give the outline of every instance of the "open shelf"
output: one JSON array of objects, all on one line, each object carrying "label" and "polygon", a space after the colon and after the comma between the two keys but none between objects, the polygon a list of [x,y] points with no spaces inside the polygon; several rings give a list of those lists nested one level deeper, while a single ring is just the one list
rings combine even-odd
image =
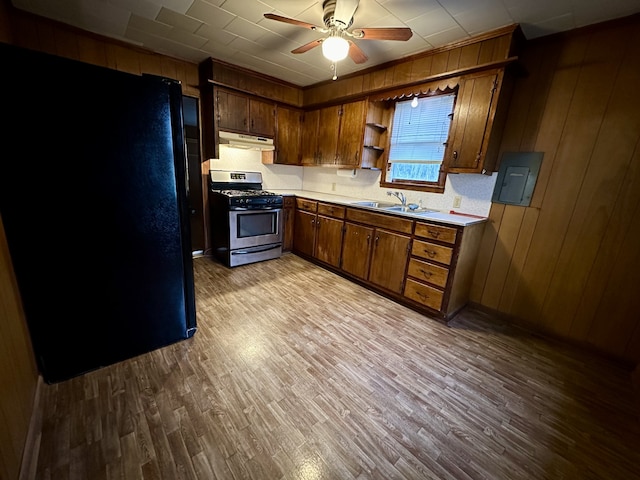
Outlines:
[{"label": "open shelf", "polygon": [[387,130],[387,126],[377,123],[371,122],[367,122],[366,125],[370,127],[374,128],[381,131],[385,131]]}]

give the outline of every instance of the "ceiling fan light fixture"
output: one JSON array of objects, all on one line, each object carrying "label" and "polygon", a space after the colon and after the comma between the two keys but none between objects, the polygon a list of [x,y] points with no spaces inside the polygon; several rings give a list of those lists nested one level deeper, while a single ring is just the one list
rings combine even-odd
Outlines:
[{"label": "ceiling fan light fixture", "polygon": [[349,49],[349,42],[340,36],[332,35],[324,40],[322,43],[322,50],[324,57],[331,61],[336,62],[344,59],[347,57]]}]

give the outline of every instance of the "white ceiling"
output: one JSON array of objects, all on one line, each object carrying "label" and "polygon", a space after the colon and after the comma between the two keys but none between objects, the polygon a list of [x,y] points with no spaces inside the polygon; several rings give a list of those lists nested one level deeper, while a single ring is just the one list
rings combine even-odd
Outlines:
[{"label": "white ceiling", "polygon": [[[137,45],[162,54],[196,63],[212,57],[303,86],[331,79],[330,62],[323,57],[319,47],[302,54],[291,54],[291,50],[325,35],[309,29],[264,18],[263,14],[271,12],[323,27],[322,1],[312,0],[11,0],[15,7],[89,31]],[[389,61],[421,52],[519,22],[527,40],[640,12],[640,0],[361,0],[351,28],[407,26],[413,30],[413,37],[408,41],[354,40],[370,59],[365,63],[357,66],[348,58],[338,64],[338,75],[343,75]]]}]

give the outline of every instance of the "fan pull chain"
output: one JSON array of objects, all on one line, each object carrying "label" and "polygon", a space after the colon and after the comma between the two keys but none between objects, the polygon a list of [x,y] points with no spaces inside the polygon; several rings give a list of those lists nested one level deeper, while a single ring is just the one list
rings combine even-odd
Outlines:
[{"label": "fan pull chain", "polygon": [[331,65],[331,69],[333,72],[332,80],[337,80],[337,63],[335,62],[334,61]]}]

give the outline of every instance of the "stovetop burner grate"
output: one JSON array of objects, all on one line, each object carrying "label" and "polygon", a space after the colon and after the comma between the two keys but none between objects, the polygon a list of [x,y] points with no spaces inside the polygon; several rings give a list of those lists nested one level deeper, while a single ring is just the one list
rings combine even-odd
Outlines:
[{"label": "stovetop burner grate", "polygon": [[263,190],[245,190],[235,189],[229,190],[221,189],[219,190],[212,190],[218,193],[230,197],[249,197],[270,196],[274,196],[279,194]]}]

